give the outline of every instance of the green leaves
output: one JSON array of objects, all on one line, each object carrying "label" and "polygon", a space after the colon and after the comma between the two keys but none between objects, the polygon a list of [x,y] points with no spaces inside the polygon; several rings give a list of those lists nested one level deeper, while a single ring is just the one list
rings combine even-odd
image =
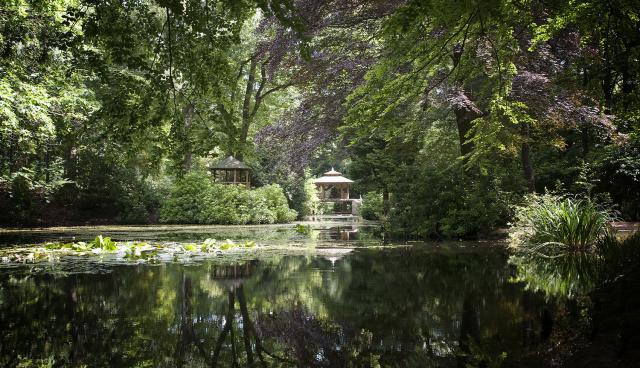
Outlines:
[{"label": "green leaves", "polygon": [[170,260],[177,261],[183,260],[188,261],[194,257],[199,258],[215,257],[226,251],[242,252],[245,250],[258,248],[257,242],[250,240],[239,242],[228,239],[220,243],[213,239],[209,238],[200,243],[180,243],[172,242],[158,243],[132,241],[115,243],[111,238],[100,235],[91,242],[48,243],[0,249],[0,263],[20,263],[57,262],[69,256],[73,259],[80,257],[99,257],[100,261],[126,260],[157,263],[157,262]]},{"label": "green leaves", "polygon": [[226,239],[219,247],[220,250],[229,250],[235,248],[252,248],[256,246],[256,243],[253,241],[248,241],[244,243],[235,243],[229,239]]},{"label": "green leaves", "polygon": [[94,248],[100,248],[106,251],[113,251],[117,250],[117,247],[115,243],[108,237],[104,237],[104,239],[102,235],[99,235],[93,242],[92,244]]},{"label": "green leaves", "polygon": [[287,200],[281,188],[277,185],[269,185],[250,190],[240,185],[232,185],[212,184],[212,179],[208,174],[201,172],[192,172],[176,183],[168,197],[163,201],[160,214],[162,222],[175,223],[228,224],[265,223],[282,223],[294,221],[298,214],[289,208]]},{"label": "green leaves", "polygon": [[382,193],[378,192],[367,192],[363,197],[363,201],[359,208],[360,214],[364,219],[371,220],[379,220],[384,218],[384,213],[383,198]]},{"label": "green leaves", "polygon": [[72,250],[78,252],[85,252],[93,250],[100,250],[109,252],[113,252],[118,249],[116,243],[112,241],[110,237],[103,237],[102,235],[98,235],[93,241],[89,243],[83,242],[61,243],[46,243],[43,247],[47,250],[56,250],[67,249]]}]

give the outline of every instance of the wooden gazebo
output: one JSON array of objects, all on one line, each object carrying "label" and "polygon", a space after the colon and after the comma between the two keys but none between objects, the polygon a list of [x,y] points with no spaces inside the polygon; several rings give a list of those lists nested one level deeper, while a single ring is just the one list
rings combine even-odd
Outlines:
[{"label": "wooden gazebo", "polygon": [[242,162],[231,156],[229,156],[210,167],[213,177],[215,182],[225,184],[244,185],[248,188],[250,188],[250,176],[251,168]]},{"label": "wooden gazebo", "polygon": [[334,202],[345,201],[349,201],[349,191],[353,181],[343,176],[340,172],[336,171],[333,168],[329,171],[324,173],[322,177],[315,179],[314,182],[319,192],[320,200]]}]

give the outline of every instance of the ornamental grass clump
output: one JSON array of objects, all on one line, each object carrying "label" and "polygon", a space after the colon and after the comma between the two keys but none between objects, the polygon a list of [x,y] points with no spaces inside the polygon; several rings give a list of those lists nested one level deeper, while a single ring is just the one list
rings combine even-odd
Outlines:
[{"label": "ornamental grass clump", "polygon": [[609,211],[599,208],[593,201],[549,194],[535,195],[528,197],[525,205],[516,207],[515,212],[515,219],[511,232],[511,244],[519,255],[543,256],[552,258],[559,257],[578,252],[585,253],[596,253],[601,243],[610,237],[611,231],[610,223],[614,218]]}]

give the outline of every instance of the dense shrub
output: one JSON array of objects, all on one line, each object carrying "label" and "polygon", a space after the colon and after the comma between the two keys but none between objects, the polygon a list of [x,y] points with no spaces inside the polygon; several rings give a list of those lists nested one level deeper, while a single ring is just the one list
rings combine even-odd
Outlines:
[{"label": "dense shrub", "polygon": [[325,213],[326,208],[325,207],[318,196],[318,192],[312,178],[308,178],[304,183],[304,193],[302,207],[302,216],[308,216],[321,215]]},{"label": "dense shrub", "polygon": [[[209,224],[246,224],[251,222],[252,217],[250,205],[250,192],[244,187],[237,185],[231,185],[213,184],[207,189],[203,189],[204,199],[200,208],[193,216],[193,220],[186,222]],[[179,222],[185,222],[184,220]]]},{"label": "dense shrub", "polygon": [[400,236],[427,238],[472,238],[485,236],[494,228],[507,222],[509,215],[509,207],[513,200],[514,194],[503,190],[502,185],[498,179],[487,176],[468,178],[460,171],[454,169],[446,175],[434,175],[429,169],[422,175],[420,184],[415,184],[412,178],[415,174],[409,173],[391,194],[390,230]]},{"label": "dense shrub", "polygon": [[198,223],[202,216],[204,209],[208,207],[207,198],[212,190],[212,185],[211,180],[202,174],[190,173],[175,183],[167,197],[161,202],[160,217],[161,222],[182,223]]},{"label": "dense shrub", "polygon": [[48,205],[55,193],[70,182],[62,178],[58,175],[53,175],[48,182],[36,179],[35,171],[25,168],[6,176],[0,176],[0,208],[5,209],[0,214],[0,224],[23,225],[34,224],[41,213],[43,208]]},{"label": "dense shrub", "polygon": [[383,197],[381,193],[377,192],[369,192],[363,196],[363,201],[359,208],[359,213],[364,219],[371,220],[378,220],[382,218],[383,212]]},{"label": "dense shrub", "polygon": [[254,203],[258,202],[258,197],[265,201],[268,209],[272,210],[276,214],[275,222],[290,222],[296,219],[297,213],[289,208],[288,205],[287,200],[280,186],[275,184],[259,187],[252,192],[254,196]]},{"label": "dense shrub", "polygon": [[240,185],[231,185],[213,184],[207,174],[196,172],[188,174],[177,182],[161,205],[160,216],[161,222],[174,223],[229,224],[236,224],[283,223],[295,220],[297,213],[289,208],[286,198],[281,188],[277,185],[268,185],[252,190]]},{"label": "dense shrub", "polygon": [[613,217],[608,211],[599,208],[595,203],[588,199],[579,199],[549,194],[543,195],[534,195],[527,197],[524,204],[516,207],[513,227],[511,233],[511,243],[520,252],[536,254],[553,257],[570,252],[593,252],[605,241],[610,233],[610,222]]},{"label": "dense shrub", "polygon": [[118,222],[132,224],[148,223],[157,221],[158,211],[161,199],[166,192],[168,183],[162,181],[154,181],[150,179],[144,180],[134,176],[130,180],[119,182],[121,190],[118,195],[117,205],[119,214],[117,218]]}]

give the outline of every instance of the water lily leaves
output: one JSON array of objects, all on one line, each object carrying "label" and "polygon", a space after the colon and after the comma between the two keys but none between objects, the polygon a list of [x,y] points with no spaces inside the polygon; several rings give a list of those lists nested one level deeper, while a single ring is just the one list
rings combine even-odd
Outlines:
[{"label": "water lily leaves", "polygon": [[103,237],[102,235],[98,235],[95,239],[90,245],[95,249],[96,248],[102,249],[106,251],[116,251],[117,249],[116,243],[112,241],[110,237]]},{"label": "water lily leaves", "polygon": [[197,244],[189,243],[190,244],[186,244],[183,246],[186,251],[194,251],[198,250],[198,248]]},{"label": "water lily leaves", "polygon": [[98,235],[92,242],[52,243],[47,243],[40,245],[33,245],[28,247],[0,250],[0,260],[4,263],[35,263],[47,261],[54,262],[68,256],[78,256],[90,258],[99,258],[101,262],[108,260],[116,261],[120,260],[155,263],[161,260],[171,260],[178,261],[182,259],[192,259],[196,257],[208,257],[226,251],[234,249],[254,248],[258,246],[255,241],[247,241],[243,243],[237,243],[230,239],[220,243],[209,237],[201,243],[158,243],[136,242],[115,242],[109,237]]}]

